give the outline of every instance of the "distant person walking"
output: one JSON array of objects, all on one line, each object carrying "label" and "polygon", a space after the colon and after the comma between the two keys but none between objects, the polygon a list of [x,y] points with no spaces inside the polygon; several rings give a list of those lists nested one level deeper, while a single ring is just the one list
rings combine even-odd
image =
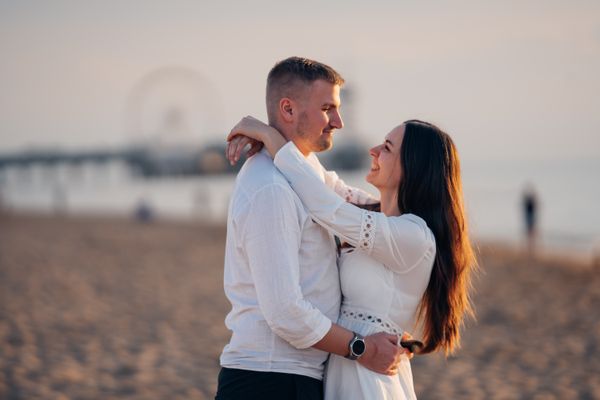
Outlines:
[{"label": "distant person walking", "polygon": [[528,184],[523,192],[522,205],[528,253],[532,256],[534,254],[537,238],[537,228],[538,200],[532,184]]}]

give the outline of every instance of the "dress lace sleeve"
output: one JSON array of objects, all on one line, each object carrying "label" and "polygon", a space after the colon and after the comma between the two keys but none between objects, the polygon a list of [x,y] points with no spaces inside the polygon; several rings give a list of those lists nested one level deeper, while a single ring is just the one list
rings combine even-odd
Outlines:
[{"label": "dress lace sleeve", "polygon": [[387,267],[397,272],[408,272],[421,262],[425,257],[432,258],[435,254],[435,241],[431,232],[424,221],[417,216],[410,214],[394,217],[388,217],[382,213],[365,210],[348,203],[320,179],[317,173],[292,142],[288,142],[276,155],[274,161],[277,167],[287,179],[315,221],[347,242],[370,255]]},{"label": "dress lace sleeve", "polygon": [[341,179],[338,176],[334,171],[325,171],[325,183],[330,187],[341,197],[347,202],[359,205],[373,204],[379,202],[378,198],[359,188],[353,187],[348,185]]},{"label": "dress lace sleeve", "polygon": [[313,167],[321,169],[325,184],[341,197],[347,202],[359,205],[374,204],[379,202],[378,198],[363,190],[346,184],[337,174],[335,171],[328,171],[321,165],[316,156],[311,155],[309,160]]}]

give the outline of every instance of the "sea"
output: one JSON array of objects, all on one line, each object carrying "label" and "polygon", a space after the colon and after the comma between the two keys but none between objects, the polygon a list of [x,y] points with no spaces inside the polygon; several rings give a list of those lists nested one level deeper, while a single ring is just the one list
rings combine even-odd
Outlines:
[{"label": "sea", "polygon": [[[524,242],[523,194],[527,187],[534,191],[539,209],[538,243],[542,248],[570,254],[583,259],[596,260],[600,258],[600,157],[568,160],[463,161],[462,173],[465,202],[472,236],[480,241],[500,242],[521,246]],[[59,213],[74,215],[86,215],[135,217],[142,208],[152,217],[157,218],[218,223],[226,221],[229,198],[235,182],[235,175],[230,174],[156,178],[148,179],[137,176],[123,162],[116,161],[98,166],[84,165],[75,167],[67,165],[49,168],[33,167],[25,171],[13,168],[0,170],[0,207],[20,212]],[[349,184],[372,192],[376,191],[364,180],[367,170],[361,171],[338,171],[339,176]]]}]

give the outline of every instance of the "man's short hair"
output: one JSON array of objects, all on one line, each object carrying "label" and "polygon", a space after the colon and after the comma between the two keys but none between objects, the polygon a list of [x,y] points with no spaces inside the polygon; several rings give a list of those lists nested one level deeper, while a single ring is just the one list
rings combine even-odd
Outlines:
[{"label": "man's short hair", "polygon": [[299,57],[290,57],[277,63],[270,71],[267,80],[266,100],[269,122],[275,122],[275,113],[278,107],[279,101],[283,97],[295,98],[303,94],[302,89],[317,80],[324,80],[334,85],[343,85],[344,80],[339,73],[329,66],[319,62],[305,58]]}]

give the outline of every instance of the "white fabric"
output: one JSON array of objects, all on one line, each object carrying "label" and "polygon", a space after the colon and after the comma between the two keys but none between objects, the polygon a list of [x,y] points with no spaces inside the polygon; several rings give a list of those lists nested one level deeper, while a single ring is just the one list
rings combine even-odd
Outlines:
[{"label": "white fabric", "polygon": [[[264,150],[247,161],[238,175],[230,203],[228,215],[224,275],[225,294],[233,306],[225,321],[232,334],[229,344],[225,346],[219,362],[225,367],[249,370],[293,373],[321,379],[328,354],[310,347],[326,334],[338,316],[341,298],[334,240],[333,236],[313,221],[285,179],[275,167]],[[325,180],[345,194],[349,189],[335,174],[326,174],[315,155],[308,159],[319,182]],[[351,189],[357,201],[374,201],[362,192]]]},{"label": "white fabric", "polygon": [[[357,248],[345,250],[339,260],[342,294],[342,312],[338,321],[340,325],[365,335],[381,331],[397,333],[414,328],[416,310],[428,283],[435,256],[435,242],[432,232],[421,218],[410,214],[394,217],[388,217],[381,213],[367,211],[349,204],[321,181],[292,142],[288,143],[276,154],[275,164],[286,177],[314,219],[329,230]],[[326,374],[325,389],[326,399],[415,399],[410,363],[408,359],[403,360],[398,376],[389,377],[371,372],[359,364],[331,354]]]},{"label": "white fabric", "polygon": [[371,204],[379,202],[379,199],[360,189],[352,187],[346,185],[344,181],[340,179],[335,171],[326,171],[313,153],[307,159],[315,169],[323,175],[325,184],[332,189],[347,202],[355,204]]}]

